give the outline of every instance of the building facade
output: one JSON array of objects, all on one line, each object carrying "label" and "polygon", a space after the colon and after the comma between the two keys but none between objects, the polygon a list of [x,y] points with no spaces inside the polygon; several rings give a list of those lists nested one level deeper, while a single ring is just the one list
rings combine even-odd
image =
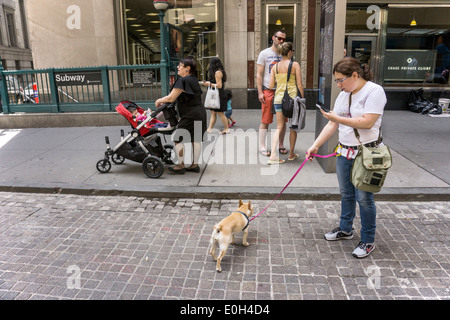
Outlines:
[{"label": "building facade", "polygon": [[0,53],[2,65],[4,69],[10,69],[14,70],[29,69],[33,68],[33,64],[32,53],[30,47],[29,35],[25,10],[24,0],[0,0]]},{"label": "building facade", "polygon": [[[309,104],[314,106],[319,86],[320,11],[324,2],[333,1],[347,13],[337,19],[345,19],[345,29],[338,31],[343,33],[345,51],[342,55],[353,56],[370,65],[374,71],[375,81],[384,86],[389,98],[388,109],[407,109],[407,95],[412,89],[424,88],[425,93],[433,98],[448,96],[450,88],[448,80],[450,37],[450,4],[448,0],[404,0],[388,1],[365,0],[171,0],[165,18],[170,44],[167,51],[171,61],[190,55],[194,56],[199,64],[199,80],[206,79],[208,63],[212,57],[218,56],[224,64],[228,76],[227,87],[233,90],[235,108],[259,108],[256,89],[256,61],[260,51],[270,46],[271,35],[277,30],[284,30],[295,47],[295,59],[301,64],[303,80]],[[99,65],[142,64],[159,62],[161,55],[159,18],[151,0],[65,0],[53,1],[9,0],[0,3],[15,3],[16,11],[26,11],[26,25],[29,31],[28,42],[33,51],[33,68],[94,66]],[[7,32],[2,24],[2,37]]]}]

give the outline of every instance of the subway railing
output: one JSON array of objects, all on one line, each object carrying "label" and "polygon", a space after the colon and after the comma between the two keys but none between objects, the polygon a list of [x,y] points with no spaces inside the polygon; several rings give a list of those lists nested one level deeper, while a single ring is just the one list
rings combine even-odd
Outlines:
[{"label": "subway railing", "polygon": [[[143,65],[104,66],[94,67],[30,70],[4,70],[0,68],[1,83],[0,89],[3,113],[30,112],[42,113],[108,111],[114,111],[119,102],[123,100],[130,100],[145,108],[154,107],[155,100],[168,92],[169,83],[161,83],[161,73],[166,67],[159,64]],[[177,72],[171,72],[170,80],[174,81]],[[175,63],[170,63],[170,69],[175,69]]]}]

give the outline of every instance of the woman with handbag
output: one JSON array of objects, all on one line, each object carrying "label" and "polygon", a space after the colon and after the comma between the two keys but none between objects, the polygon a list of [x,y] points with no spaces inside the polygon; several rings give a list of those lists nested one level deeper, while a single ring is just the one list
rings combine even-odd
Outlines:
[{"label": "woman with handbag", "polygon": [[227,111],[227,98],[224,90],[225,88],[225,83],[227,80],[227,75],[225,71],[222,63],[219,58],[213,57],[210,62],[208,72],[208,77],[211,81],[204,81],[203,84],[208,87],[211,86],[219,90],[220,109],[210,109],[211,115],[209,126],[207,130],[210,134],[216,122],[218,115],[221,120],[224,126],[224,130],[220,134],[226,134],[230,132],[228,124],[228,120],[224,113]]},{"label": "woman with handbag", "polygon": [[[301,77],[301,71],[299,63],[291,60],[294,53],[293,44],[290,42],[285,42],[277,46],[278,52],[283,58],[273,67],[269,84],[269,88],[273,88],[276,84],[276,90],[274,98],[274,108],[276,112],[277,128],[272,137],[272,148],[268,164],[280,164],[285,162],[285,160],[279,158],[276,151],[278,146],[280,132],[285,132],[286,122],[286,118],[282,112],[282,100],[286,91],[293,100],[299,93],[304,98],[304,90]],[[297,131],[292,129],[290,131],[290,147],[288,160],[294,160],[299,157],[294,150],[297,138]]]},{"label": "woman with handbag", "polygon": [[[202,103],[202,92],[196,74],[196,61],[190,58],[181,59],[177,68],[179,77],[175,83],[169,95],[156,100],[155,105],[157,108],[163,104],[177,101],[177,107],[180,119],[177,129],[174,134],[175,150],[177,154],[179,163],[176,166],[168,168],[172,173],[183,174],[187,171],[196,172],[201,172],[198,163],[201,151],[201,145],[207,125],[206,115],[206,111]],[[193,162],[191,166],[186,168],[184,162],[184,154],[185,152],[184,143],[192,143],[193,153]]]},{"label": "woman with handbag", "polygon": [[[333,71],[336,84],[342,91],[336,99],[334,109],[329,112],[321,111],[322,115],[329,121],[307,152],[306,159],[312,159],[311,154],[317,154],[320,147],[339,130],[339,144],[337,150],[338,155],[336,163],[336,170],[341,196],[341,207],[340,226],[325,234],[325,239],[329,241],[348,239],[353,239],[353,222],[356,212],[356,201],[359,205],[361,222],[361,238],[359,244],[351,254],[357,258],[363,258],[369,255],[375,248],[376,210],[373,193],[359,190],[354,187],[351,180],[352,165],[357,154],[360,143],[368,147],[373,147],[381,143],[381,137],[380,130],[384,108],[387,101],[385,93],[382,87],[372,82],[372,75],[367,64],[362,64],[355,58],[348,57],[341,60],[334,66]],[[356,133],[360,136],[358,140]]]}]

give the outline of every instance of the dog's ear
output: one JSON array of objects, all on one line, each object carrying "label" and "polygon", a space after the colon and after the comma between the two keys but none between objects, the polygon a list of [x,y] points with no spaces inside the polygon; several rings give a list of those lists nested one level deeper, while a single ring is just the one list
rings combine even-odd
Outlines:
[{"label": "dog's ear", "polygon": [[253,208],[250,200],[248,203],[248,206],[249,210],[252,210]]},{"label": "dog's ear", "polygon": [[243,203],[241,199],[239,201],[239,207],[243,205]]}]

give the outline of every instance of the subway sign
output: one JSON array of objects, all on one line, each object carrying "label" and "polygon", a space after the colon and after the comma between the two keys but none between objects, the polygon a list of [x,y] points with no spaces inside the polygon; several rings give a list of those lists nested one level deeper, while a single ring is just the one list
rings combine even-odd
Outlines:
[{"label": "subway sign", "polygon": [[84,71],[82,72],[55,72],[54,76],[55,82],[57,86],[71,86],[92,85],[102,85],[102,77],[100,71]]}]

